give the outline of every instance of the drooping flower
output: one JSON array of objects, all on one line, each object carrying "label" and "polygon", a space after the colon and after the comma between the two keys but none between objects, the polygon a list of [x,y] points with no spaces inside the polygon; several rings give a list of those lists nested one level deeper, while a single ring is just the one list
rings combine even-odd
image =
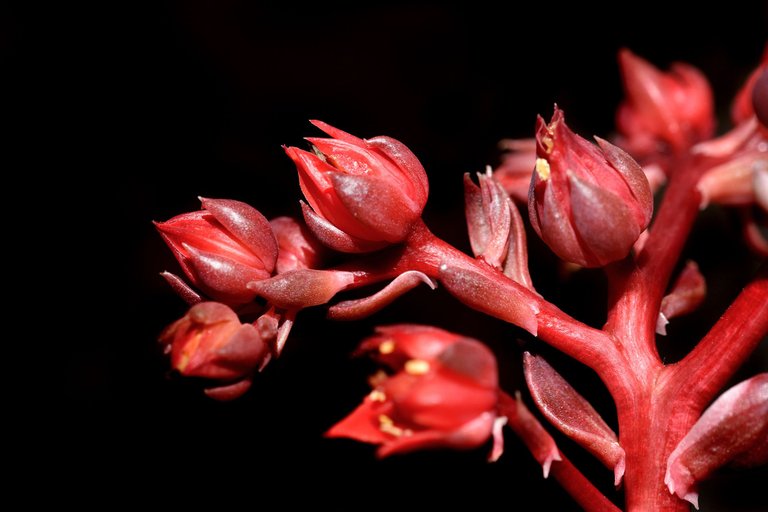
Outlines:
[{"label": "drooping flower", "polygon": [[397,140],[383,136],[361,139],[319,121],[312,122],[332,138],[308,138],[315,151],[309,152],[293,147],[285,149],[298,168],[300,187],[310,206],[302,204],[303,212],[308,226],[320,241],[332,248],[344,252],[365,252],[379,249],[389,244],[402,241],[408,234],[412,226],[420,217],[428,196],[428,183],[425,171],[418,160],[408,148]]},{"label": "drooping flower", "polygon": [[436,328],[413,325],[396,325],[378,328],[376,335],[363,342],[360,348],[361,352],[368,352],[396,373],[390,376],[380,376],[373,381],[375,388],[357,409],[327,432],[327,437],[345,437],[379,445],[377,453],[379,457],[421,449],[445,447],[457,449],[470,449],[482,445],[492,436],[496,419],[499,392],[496,362],[491,352],[480,342]]},{"label": "drooping flower", "polygon": [[648,180],[640,167],[626,152],[597,137],[598,147],[573,133],[565,124],[563,112],[556,107],[549,125],[539,116],[537,123],[537,159],[529,193],[529,215],[533,227],[546,244],[564,261],[588,267],[602,266],[626,257],[640,234],[647,226],[652,215],[653,203]]},{"label": "drooping flower", "polygon": [[215,382],[206,392],[220,399],[229,399],[237,397],[248,389],[251,376],[269,354],[269,348],[260,335],[258,330],[251,324],[242,324],[234,311],[224,304],[213,302],[202,302],[195,305],[180,319],[168,326],[160,336],[160,341],[170,355],[172,368],[184,376],[205,378]]}]

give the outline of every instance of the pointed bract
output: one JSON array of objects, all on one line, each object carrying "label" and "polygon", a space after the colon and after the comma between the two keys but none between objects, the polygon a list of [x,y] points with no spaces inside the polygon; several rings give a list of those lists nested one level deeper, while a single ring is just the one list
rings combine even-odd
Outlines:
[{"label": "pointed bract", "polygon": [[524,355],[524,368],[526,381],[534,401],[541,412],[555,427],[589,451],[605,465],[614,471],[615,486],[621,482],[625,467],[625,454],[619,443],[616,435],[595,410],[581,395],[540,356],[534,356],[527,352]]},{"label": "pointed bract", "polygon": [[266,299],[271,303],[279,307],[292,310],[323,304],[330,300],[335,294],[344,289],[354,281],[354,274],[347,272],[326,270],[302,269],[276,275],[269,279],[253,281],[248,284],[248,289]]},{"label": "pointed bract", "polygon": [[385,307],[402,295],[422,283],[427,284],[431,289],[435,289],[436,283],[423,273],[416,271],[407,271],[400,275],[384,288],[371,296],[359,299],[344,301],[334,305],[328,311],[328,317],[335,320],[356,320],[369,316]]},{"label": "pointed bract", "polygon": [[768,373],[762,373],[738,384],[725,392],[710,406],[672,452],[668,459],[665,480],[670,492],[697,505],[698,494],[696,490],[696,483],[708,477],[713,471],[726,464],[733,462],[737,463],[747,461],[754,464],[767,463],[768,451],[764,446],[768,437]]},{"label": "pointed bract", "polygon": [[672,290],[662,300],[660,312],[660,320],[657,329],[658,334],[666,335],[666,325],[670,319],[695,311],[702,302],[706,296],[706,282],[697,265],[694,261],[688,261],[673,285]]},{"label": "pointed bract", "polygon": [[486,276],[474,270],[460,266],[449,264],[442,264],[439,269],[439,280],[449,293],[459,298],[466,305],[475,309],[519,326],[536,336],[538,327],[536,316],[539,310],[521,291],[499,280],[491,280]]}]

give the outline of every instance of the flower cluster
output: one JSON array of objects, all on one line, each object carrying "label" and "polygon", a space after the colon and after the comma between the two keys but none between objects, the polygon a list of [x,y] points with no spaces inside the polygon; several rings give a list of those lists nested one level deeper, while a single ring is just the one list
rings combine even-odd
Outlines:
[{"label": "flower cluster", "polygon": [[[501,457],[505,424],[527,446],[547,476],[552,475],[587,510],[618,510],[564,455],[544,426],[545,421],[612,470],[615,486],[623,485],[628,510],[687,510],[685,500],[697,505],[699,483],[723,465],[748,466],[768,461],[768,373],[757,374],[717,397],[768,332],[768,274],[760,270],[690,353],[674,364],[665,364],[656,341],[674,318],[694,311],[707,300],[708,275],[692,260],[677,266],[698,211],[715,203],[740,212],[746,244],[760,257],[768,255],[765,226],[768,215],[768,48],[762,62],[746,81],[732,105],[732,128],[716,139],[712,90],[702,72],[678,62],[665,72],[626,49],[618,55],[625,93],[616,115],[617,134],[591,142],[571,130],[557,105],[549,122],[539,116],[531,139],[501,141],[505,152],[498,167],[463,179],[470,256],[435,236],[421,218],[429,193],[427,174],[416,156],[401,142],[385,136],[362,139],[319,121],[311,122],[329,137],[308,139],[309,149],[285,148],[298,171],[302,219],[280,217],[269,220],[249,204],[229,199],[201,199],[202,208],[155,225],[178,261],[183,277],[166,271],[161,275],[191,308],[163,331],[159,338],[176,373],[203,380],[206,394],[221,401],[237,398],[251,386],[255,374],[281,353],[300,310],[327,304],[330,319],[352,320],[372,315],[420,283],[442,287],[464,305],[514,325],[594,370],[614,400],[618,419],[615,429],[554,366],[532,351],[521,354],[526,390],[503,391],[495,354],[479,340],[431,326],[404,324],[381,327],[356,350],[383,366],[370,380],[372,389],[355,410],[327,430],[327,437],[352,439],[376,445],[379,457],[435,448],[490,449],[490,461]],[[562,311],[536,291],[528,263],[527,227],[569,268],[591,267],[605,270],[609,301],[604,327],[590,327]],[[336,300],[338,294],[382,282],[388,283],[368,296]],[[655,212],[654,193],[666,188]],[[532,414],[524,403],[534,403],[538,411]]]}]

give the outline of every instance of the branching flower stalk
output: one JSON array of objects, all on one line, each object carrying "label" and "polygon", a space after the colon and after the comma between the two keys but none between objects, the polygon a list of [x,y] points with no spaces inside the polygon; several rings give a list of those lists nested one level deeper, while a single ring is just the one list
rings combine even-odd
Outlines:
[{"label": "branching flower stalk", "polygon": [[[538,354],[523,355],[527,390],[502,390],[493,353],[478,340],[430,326],[404,324],[381,327],[357,351],[376,359],[384,368],[371,378],[372,390],[357,409],[328,430],[328,437],[346,437],[377,445],[379,457],[433,448],[472,449],[492,443],[489,461],[502,457],[505,427],[515,433],[541,465],[545,477],[552,475],[584,510],[619,510],[561,452],[547,429],[555,428],[585,448],[614,473],[615,486],[624,485],[626,511],[686,511],[690,503],[698,506],[698,483],[726,464],[748,466],[768,461],[768,373],[761,373],[719,394],[768,333],[768,270],[765,263],[690,353],[674,364],[665,364],[657,351],[657,337],[675,317],[695,310],[706,298],[706,280],[692,260],[675,276],[683,247],[700,210],[713,203],[741,209],[746,244],[764,258],[768,253],[764,232],[768,198],[768,53],[738,95],[733,107],[733,130],[715,139],[711,88],[702,74],[690,65],[676,64],[666,73],[625,49],[619,56],[626,96],[617,113],[618,136],[592,143],[571,131],[557,105],[549,123],[539,116],[534,139],[503,143],[508,152],[498,169],[464,179],[468,233],[473,255],[468,255],[435,236],[420,217],[430,191],[426,172],[408,147],[390,137],[359,138],[317,120],[312,123],[330,137],[308,139],[311,149],[285,148],[298,169],[303,220],[283,217],[269,221],[250,205],[234,200],[202,199],[202,209],[156,224],[178,261],[186,279],[167,272],[162,275],[192,309],[160,335],[176,372],[207,380],[206,393],[219,401],[237,398],[283,349],[300,310],[326,304],[330,320],[353,320],[372,315],[420,284],[443,288],[466,306],[519,327],[597,372],[616,404],[619,431],[614,432],[584,397]],[[566,265],[604,268],[609,286],[607,321],[600,330],[567,315],[537,292],[528,270],[527,235],[520,208],[527,207],[531,228]],[[343,291],[387,283],[370,297],[344,300]],[[523,403],[524,391],[550,425],[546,427]],[[332,251],[342,263],[329,267],[323,263]],[[658,211],[653,213],[653,196],[664,186]]]}]

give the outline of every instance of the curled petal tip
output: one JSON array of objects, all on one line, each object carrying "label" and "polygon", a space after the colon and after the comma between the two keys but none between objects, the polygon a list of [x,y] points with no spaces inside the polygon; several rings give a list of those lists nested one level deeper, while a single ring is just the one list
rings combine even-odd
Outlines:
[{"label": "curled petal tip", "polygon": [[614,467],[614,486],[618,488],[622,481],[626,468],[626,458],[623,453],[621,457]]},{"label": "curled petal tip", "polygon": [[384,308],[397,298],[422,283],[434,290],[437,284],[425,274],[417,271],[407,271],[400,275],[384,288],[369,297],[341,302],[329,308],[328,317],[337,320],[354,320],[366,317]]},{"label": "curled petal tip", "polygon": [[541,464],[542,464],[543,477],[546,479],[548,478],[551,468],[553,462],[561,461],[562,459],[557,448],[553,447],[552,449]]},{"label": "curled petal tip", "polygon": [[503,455],[504,447],[503,427],[508,423],[508,418],[504,416],[499,416],[494,420],[492,432],[493,438],[493,446],[488,458],[489,462],[495,462]]}]

